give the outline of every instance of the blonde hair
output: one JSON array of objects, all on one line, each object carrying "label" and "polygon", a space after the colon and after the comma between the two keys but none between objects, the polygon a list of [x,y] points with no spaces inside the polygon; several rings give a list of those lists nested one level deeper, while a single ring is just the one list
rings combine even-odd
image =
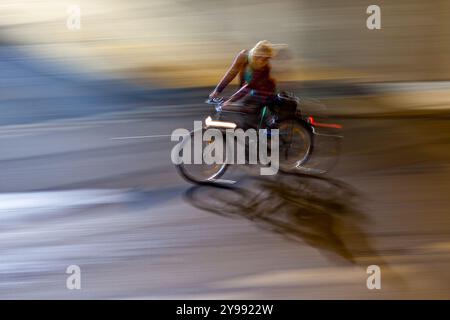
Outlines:
[{"label": "blonde hair", "polygon": [[249,52],[250,59],[251,58],[257,56],[261,56],[268,57],[272,58],[274,54],[273,46],[270,42],[266,40],[262,40],[257,43]]}]

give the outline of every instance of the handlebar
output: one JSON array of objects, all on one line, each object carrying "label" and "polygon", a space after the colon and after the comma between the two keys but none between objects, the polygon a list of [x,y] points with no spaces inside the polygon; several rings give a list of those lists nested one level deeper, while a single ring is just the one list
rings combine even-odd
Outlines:
[{"label": "handlebar", "polygon": [[205,102],[205,103],[210,104],[215,104],[213,105],[221,104],[224,100],[224,98],[222,97],[218,98],[208,98]]},{"label": "handlebar", "polygon": [[221,104],[224,102],[224,98],[222,97],[218,98],[208,98],[205,102],[205,103],[214,105],[217,112],[221,112],[222,110]]}]

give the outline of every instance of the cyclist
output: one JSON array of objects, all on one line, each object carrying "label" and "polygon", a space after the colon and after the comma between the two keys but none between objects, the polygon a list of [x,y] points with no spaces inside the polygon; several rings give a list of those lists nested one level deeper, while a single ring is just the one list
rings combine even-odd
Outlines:
[{"label": "cyclist", "polygon": [[240,83],[239,90],[232,95],[229,99],[222,104],[222,110],[242,112],[248,114],[246,126],[255,126],[255,120],[259,114],[261,107],[269,104],[273,101],[276,91],[276,85],[270,74],[271,68],[269,61],[274,55],[274,46],[268,40],[261,40],[252,49],[248,50],[244,49],[238,53],[231,66],[213,92],[208,96],[211,98],[217,98],[232,80],[239,74]]}]

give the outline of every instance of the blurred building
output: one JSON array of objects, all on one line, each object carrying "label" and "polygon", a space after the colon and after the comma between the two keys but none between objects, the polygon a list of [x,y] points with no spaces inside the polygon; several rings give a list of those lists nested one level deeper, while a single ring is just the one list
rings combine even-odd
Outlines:
[{"label": "blurred building", "polygon": [[[178,0],[76,0],[68,2],[55,0],[3,0],[1,6],[0,36],[2,42],[23,45],[25,50],[51,57],[57,61],[82,68],[91,72],[111,72],[119,77],[123,75],[165,87],[201,85],[211,85],[217,81],[236,53],[243,48],[248,48],[261,39],[267,39],[273,42],[289,44],[292,56],[282,64],[288,80],[315,79],[354,79],[358,81],[397,81],[450,79],[450,2],[443,0],[427,2],[421,0],[371,1],[349,0],[338,1],[326,0],[307,1],[301,0],[258,1]],[[366,26],[366,7],[375,3],[381,7],[381,30],[369,30]],[[67,30],[68,5],[78,5],[81,10],[81,30]]]}]

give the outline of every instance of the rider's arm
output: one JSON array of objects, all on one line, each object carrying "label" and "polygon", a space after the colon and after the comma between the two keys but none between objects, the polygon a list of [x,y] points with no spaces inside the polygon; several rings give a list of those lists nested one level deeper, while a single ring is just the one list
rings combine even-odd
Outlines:
[{"label": "rider's arm", "polygon": [[229,103],[237,101],[245,96],[250,93],[251,89],[249,88],[248,84],[246,84],[243,86],[236,92],[227,100],[227,103]]},{"label": "rider's arm", "polygon": [[245,63],[246,59],[246,50],[242,50],[235,58],[231,66],[215,89],[216,92],[221,93],[226,87],[237,75]]}]

